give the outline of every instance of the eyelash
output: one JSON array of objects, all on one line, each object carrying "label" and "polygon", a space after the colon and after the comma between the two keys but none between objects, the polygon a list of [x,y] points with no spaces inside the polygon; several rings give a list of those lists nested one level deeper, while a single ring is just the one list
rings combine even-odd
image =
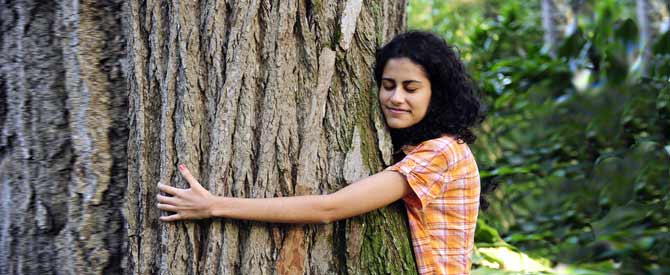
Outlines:
[{"label": "eyelash", "polygon": [[[384,86],[384,89],[387,90],[392,90],[396,87],[394,86],[388,87]],[[406,91],[411,93],[416,91],[418,89],[405,89]]]}]

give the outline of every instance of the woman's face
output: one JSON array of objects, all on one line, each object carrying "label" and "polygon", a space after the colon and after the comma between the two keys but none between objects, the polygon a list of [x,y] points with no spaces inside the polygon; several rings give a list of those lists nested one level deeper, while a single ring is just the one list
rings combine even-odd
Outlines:
[{"label": "woman's face", "polygon": [[388,126],[397,129],[406,128],[414,125],[421,121],[425,116],[427,112],[431,96],[431,87],[427,76],[422,67],[405,57],[389,59],[384,67],[379,95],[380,104]]}]

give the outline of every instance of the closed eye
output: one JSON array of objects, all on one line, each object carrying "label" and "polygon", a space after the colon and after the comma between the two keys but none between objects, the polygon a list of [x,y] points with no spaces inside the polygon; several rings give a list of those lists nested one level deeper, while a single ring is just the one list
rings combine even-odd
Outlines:
[{"label": "closed eye", "polygon": [[391,80],[393,79],[388,79],[386,78],[382,80],[382,85],[384,89],[390,90],[395,88],[395,81]]}]

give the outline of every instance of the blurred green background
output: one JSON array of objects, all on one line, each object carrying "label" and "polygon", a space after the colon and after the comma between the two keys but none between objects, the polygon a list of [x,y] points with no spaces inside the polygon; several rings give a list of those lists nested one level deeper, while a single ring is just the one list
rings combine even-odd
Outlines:
[{"label": "blurred green background", "polygon": [[481,171],[483,188],[498,187],[487,196],[490,207],[479,216],[473,274],[670,274],[670,109],[670,1],[527,1],[519,0],[499,1],[443,1],[411,0],[408,9],[408,28],[434,31],[456,47],[477,84],[487,105],[488,118],[478,131],[479,138],[473,147]]}]

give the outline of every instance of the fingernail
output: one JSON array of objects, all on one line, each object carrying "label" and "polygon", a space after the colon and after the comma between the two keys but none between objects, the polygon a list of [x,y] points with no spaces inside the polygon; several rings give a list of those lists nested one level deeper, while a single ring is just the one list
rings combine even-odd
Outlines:
[{"label": "fingernail", "polygon": [[179,167],[179,169],[183,171],[183,169],[184,171],[186,167],[182,164],[180,164]]}]

